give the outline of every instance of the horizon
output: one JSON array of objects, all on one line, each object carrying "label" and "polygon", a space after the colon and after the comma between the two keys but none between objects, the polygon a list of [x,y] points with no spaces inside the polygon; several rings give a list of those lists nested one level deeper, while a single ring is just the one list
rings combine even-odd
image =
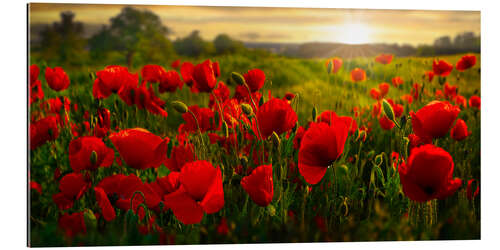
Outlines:
[{"label": "horizon", "polygon": [[[199,30],[202,38],[206,40],[212,40],[219,34],[226,34],[235,39],[247,43],[272,43],[291,44],[314,43],[373,44],[381,43],[417,46],[423,44],[433,44],[434,40],[443,36],[453,37],[464,32],[472,32],[476,35],[480,35],[480,11],[407,10],[334,9],[328,8],[247,7],[180,6],[172,5],[132,5],[110,4],[78,4],[30,3],[29,8],[29,15],[30,25],[49,24],[60,20],[60,12],[65,11],[72,11],[75,15],[75,21],[90,25],[108,25],[110,18],[119,14],[123,7],[128,6],[143,10],[149,10],[159,16],[165,26],[174,32],[167,37],[173,40],[187,36],[194,30]],[[415,38],[415,30],[419,31]]]}]

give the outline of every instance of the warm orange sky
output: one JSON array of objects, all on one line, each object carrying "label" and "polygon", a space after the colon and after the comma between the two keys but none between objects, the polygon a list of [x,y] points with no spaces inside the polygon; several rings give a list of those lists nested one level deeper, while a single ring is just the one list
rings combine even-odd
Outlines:
[{"label": "warm orange sky", "polygon": [[[433,42],[435,38],[445,35],[453,36],[464,31],[471,31],[480,34],[480,11],[440,11],[418,10],[384,10],[291,8],[221,7],[175,6],[158,6],[136,5],[134,7],[142,9],[148,9],[156,13],[167,27],[173,30],[172,39],[185,36],[195,29],[200,30],[202,38],[213,39],[217,34],[225,33],[234,38],[245,41],[266,42],[287,42],[296,43],[313,41],[355,43],[408,43],[414,45]],[[59,20],[60,11],[72,10],[76,15],[75,19],[84,23],[101,24],[108,24],[110,18],[119,13],[123,5],[38,4],[30,4],[30,23],[51,23]]]}]

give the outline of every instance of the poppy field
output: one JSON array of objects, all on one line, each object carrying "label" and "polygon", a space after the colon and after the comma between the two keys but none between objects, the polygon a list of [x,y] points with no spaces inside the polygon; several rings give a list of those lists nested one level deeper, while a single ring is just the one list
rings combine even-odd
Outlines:
[{"label": "poppy field", "polygon": [[234,55],[195,59],[182,58],[161,65],[150,64],[132,68],[116,65],[104,65],[74,68],[48,64],[41,60],[32,60],[29,69],[28,96],[29,200],[29,246],[74,246],[241,243],[432,240],[480,239],[480,120],[481,114],[480,54],[468,54],[434,57],[396,57],[390,53],[374,57],[315,59],[296,59],[273,56],[262,60]]}]

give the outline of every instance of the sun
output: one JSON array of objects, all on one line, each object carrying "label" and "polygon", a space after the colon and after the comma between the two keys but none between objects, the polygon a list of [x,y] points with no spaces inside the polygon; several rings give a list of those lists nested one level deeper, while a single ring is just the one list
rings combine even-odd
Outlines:
[{"label": "sun", "polygon": [[371,38],[373,31],[371,27],[363,23],[357,22],[345,22],[339,26],[335,27],[335,32],[337,32],[336,37],[339,42],[349,44],[363,44],[372,42]]}]

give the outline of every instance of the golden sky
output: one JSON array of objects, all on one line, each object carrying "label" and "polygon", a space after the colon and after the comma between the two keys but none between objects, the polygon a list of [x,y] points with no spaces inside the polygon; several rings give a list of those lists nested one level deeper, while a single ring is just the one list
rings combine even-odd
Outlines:
[{"label": "golden sky", "polygon": [[[171,38],[183,37],[195,30],[199,30],[202,37],[210,40],[220,33],[226,33],[232,37],[243,41],[266,42],[279,42],[296,43],[316,41],[325,42],[362,43],[406,43],[414,45],[433,42],[436,37],[447,35],[452,36],[469,30],[480,35],[480,11],[440,11],[418,10],[386,10],[289,8],[222,7],[186,6],[159,6],[133,5],[140,9],[148,9],[156,13],[161,19],[163,23],[173,31]],[[39,3],[30,5],[30,23],[51,23],[59,20],[59,15],[61,11],[71,10],[76,14],[75,19],[84,23],[99,24],[108,24],[110,18],[117,15],[124,6],[97,4],[88,5],[74,4],[44,4]]]}]

